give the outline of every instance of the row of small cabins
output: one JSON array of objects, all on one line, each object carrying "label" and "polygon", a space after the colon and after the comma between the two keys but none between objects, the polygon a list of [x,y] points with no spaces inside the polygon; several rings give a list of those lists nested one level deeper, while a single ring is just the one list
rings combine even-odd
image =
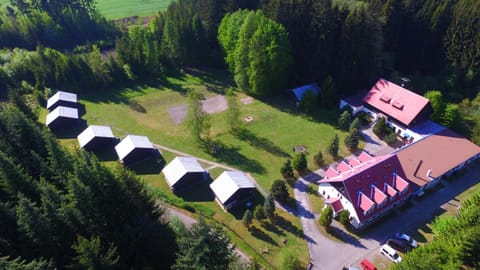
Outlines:
[{"label": "row of small cabins", "polygon": [[[80,148],[89,151],[104,150],[109,147],[114,147],[116,153],[121,163],[127,166],[140,162],[145,159],[159,154],[159,152],[146,136],[128,135],[121,141],[114,135],[110,127],[106,126],[90,125],[77,136],[77,138]],[[214,181],[210,185],[210,189],[214,193],[216,200],[224,210],[228,210],[241,204],[249,199],[253,196],[255,190],[255,186],[243,172],[237,171],[225,171]],[[195,186],[210,177],[208,172],[202,168],[196,159],[192,157],[176,157],[168,164],[162,170],[167,183],[173,192],[180,192]],[[47,103],[47,108],[50,112],[47,116],[46,125],[52,129],[63,128],[68,128],[76,125],[79,119],[77,98],[77,94],[61,91],[59,91],[49,99]]]},{"label": "row of small cabins", "polygon": [[350,214],[350,222],[354,228],[360,229],[364,228],[416,195],[421,197],[425,190],[431,189],[443,179],[448,177],[480,157],[480,147],[474,144],[465,138],[446,128],[428,120],[432,109],[428,99],[384,79],[380,79],[369,92],[341,100],[340,109],[348,108],[355,114],[362,111],[367,113],[375,120],[383,116],[388,123],[407,144],[391,153],[386,155],[374,157],[365,152],[340,162],[326,170],[323,179],[319,181],[319,194],[324,197],[326,204],[332,207],[335,215],[344,210],[348,210]]}]

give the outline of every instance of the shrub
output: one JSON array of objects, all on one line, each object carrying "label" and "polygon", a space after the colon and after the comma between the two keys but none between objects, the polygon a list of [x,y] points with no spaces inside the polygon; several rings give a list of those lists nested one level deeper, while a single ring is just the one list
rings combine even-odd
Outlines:
[{"label": "shrub", "polygon": [[315,163],[318,167],[322,167],[324,164],[324,159],[323,154],[320,150],[316,155],[314,155],[313,159]]},{"label": "shrub", "polygon": [[348,210],[344,210],[339,213],[338,219],[341,224],[346,227],[347,225],[348,227],[349,222],[350,214]]},{"label": "shrub", "polygon": [[386,125],[385,118],[381,117],[380,117],[373,128],[373,133],[379,137],[380,138],[382,138],[387,135],[388,126]]},{"label": "shrub", "polygon": [[252,222],[253,218],[253,215],[250,209],[247,209],[244,214],[242,220],[242,222],[247,229],[250,230],[250,226]]},{"label": "shrub", "polygon": [[284,270],[297,270],[304,269],[298,259],[298,257],[291,253],[286,250],[283,250],[280,256],[281,268],[279,269]]},{"label": "shrub", "polygon": [[292,164],[294,169],[298,172],[304,172],[307,168],[307,162],[306,157],[304,153],[298,153],[294,158]]},{"label": "shrub", "polygon": [[344,141],[345,145],[350,149],[348,150],[352,151],[352,152],[358,148],[359,140],[359,134],[358,130],[354,129],[350,132],[350,134],[346,136]]},{"label": "shrub", "polygon": [[342,112],[338,119],[338,124],[340,128],[341,129],[346,130],[349,126],[352,120],[352,116],[350,112],[347,110],[346,110]]},{"label": "shrub", "polygon": [[326,210],[325,208],[321,214],[319,222],[323,227],[327,228],[331,225],[333,218],[333,210],[331,207],[327,207]]},{"label": "shrub", "polygon": [[392,145],[397,141],[397,134],[393,132],[389,134],[384,137],[384,140],[387,144]]},{"label": "shrub", "polygon": [[270,191],[273,196],[274,199],[281,202],[285,202],[289,196],[286,184],[285,185],[285,181],[279,180],[275,180],[272,185]]},{"label": "shrub", "polygon": [[351,133],[354,131],[352,130],[357,130],[357,133],[359,129],[360,131],[360,120],[357,116],[352,122],[349,127],[349,133]]},{"label": "shrub", "polygon": [[337,134],[336,133],[334,137],[328,146],[327,151],[334,157],[338,156],[339,146],[339,138]]},{"label": "shrub", "polygon": [[287,159],[287,160],[282,166],[280,171],[283,178],[286,179],[293,178],[294,176],[292,165],[290,159]]},{"label": "shrub", "polygon": [[263,205],[263,209],[265,216],[271,219],[275,214],[275,203],[272,194],[269,194],[266,199]]},{"label": "shrub", "polygon": [[255,219],[260,220],[262,220],[266,218],[264,210],[262,206],[263,205],[257,205],[254,211],[254,215]]}]

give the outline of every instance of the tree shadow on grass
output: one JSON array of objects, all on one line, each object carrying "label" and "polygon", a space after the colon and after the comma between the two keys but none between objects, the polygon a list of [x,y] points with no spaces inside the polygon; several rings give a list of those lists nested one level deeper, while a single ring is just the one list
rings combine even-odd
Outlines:
[{"label": "tree shadow on grass", "polygon": [[210,185],[212,181],[209,177],[209,179],[201,181],[200,182],[185,189],[174,193],[185,200],[183,201],[190,202],[203,202],[212,201],[216,198],[210,189],[209,185]]},{"label": "tree shadow on grass", "polygon": [[267,222],[262,222],[261,225],[263,228],[271,232],[277,234],[275,235],[283,236],[285,235],[284,231],[279,228],[270,222],[266,221]]},{"label": "tree shadow on grass", "polygon": [[298,237],[303,237],[303,230],[294,225],[293,223],[280,216],[276,215],[277,216],[273,217],[273,223],[280,227],[282,229],[289,232]]},{"label": "tree shadow on grass", "polygon": [[251,226],[250,231],[251,235],[263,241],[273,245],[275,246],[279,246],[278,245],[272,237],[267,234],[261,229],[258,228],[254,226]]},{"label": "tree shadow on grass", "polygon": [[254,173],[261,174],[265,172],[265,168],[256,160],[250,159],[239,152],[240,148],[234,146],[228,145],[218,141],[208,141],[203,144],[205,151],[209,153],[216,158],[219,162],[228,164],[236,167],[243,171]]},{"label": "tree shadow on grass", "polygon": [[290,158],[290,155],[284,151],[282,149],[266,138],[260,137],[253,133],[249,130],[245,128],[241,128],[234,133],[234,136],[240,140],[241,140],[245,141],[251,145],[256,148],[262,149],[274,155],[276,155],[281,157]]}]

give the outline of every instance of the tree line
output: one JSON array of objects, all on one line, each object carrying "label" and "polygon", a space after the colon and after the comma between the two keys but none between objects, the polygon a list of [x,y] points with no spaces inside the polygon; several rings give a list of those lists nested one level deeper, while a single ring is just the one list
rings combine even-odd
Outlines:
[{"label": "tree line", "polygon": [[193,264],[198,269],[256,269],[256,265],[251,266],[239,261],[233,250],[229,237],[216,225],[212,225],[203,220],[187,229],[180,221],[168,222],[164,215],[165,208],[159,205],[148,191],[141,180],[130,171],[120,166],[110,169],[102,165],[95,156],[80,150],[72,153],[60,146],[52,134],[32,119],[36,117],[21,95],[11,91],[10,102],[0,102],[0,192],[0,266],[5,269],[192,269]]},{"label": "tree line", "polygon": [[461,208],[456,216],[444,216],[436,218],[432,225],[432,229],[435,234],[435,238],[429,243],[407,253],[403,259],[402,263],[393,265],[392,270],[425,269],[478,269],[480,265],[480,217],[479,213],[480,201],[480,193],[476,192],[461,204]]}]

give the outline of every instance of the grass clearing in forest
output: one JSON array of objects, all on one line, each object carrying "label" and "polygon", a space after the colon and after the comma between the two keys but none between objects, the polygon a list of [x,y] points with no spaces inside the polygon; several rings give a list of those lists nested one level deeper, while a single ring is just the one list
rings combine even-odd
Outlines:
[{"label": "grass clearing in forest", "polygon": [[[336,132],[342,143],[346,133],[334,128],[332,124],[336,122],[337,111],[320,111],[316,117],[307,117],[299,113],[295,106],[284,97],[265,101],[254,99],[247,105],[240,101],[247,96],[239,93],[237,97],[241,113],[242,122],[247,116],[250,121],[244,121],[244,131],[234,135],[229,132],[226,117],[227,111],[211,114],[211,138],[221,149],[215,154],[201,147],[192,139],[188,130],[183,124],[174,124],[167,109],[187,103],[186,94],[188,90],[198,91],[206,98],[222,94],[229,85],[228,73],[223,72],[197,72],[193,75],[185,73],[166,78],[153,86],[126,86],[106,91],[79,95],[80,102],[85,106],[86,114],[82,117],[90,124],[110,126],[116,136],[122,138],[128,134],[148,136],[153,143],[166,146],[189,154],[230,166],[251,174],[264,189],[268,191],[273,181],[280,178],[280,168],[286,159],[294,157],[293,147],[300,145],[305,148],[309,165],[313,168],[313,157],[320,149],[324,151]],[[275,224],[254,222],[255,229],[249,232],[242,224],[243,211],[224,212],[212,198],[207,196],[209,191],[206,183],[195,190],[197,196],[178,197],[171,192],[165,181],[162,173],[145,173],[139,175],[160,197],[175,205],[192,211],[194,216],[202,214],[223,225],[237,246],[269,268],[279,268],[280,251],[285,250],[298,255],[299,260],[306,266],[308,262],[308,255],[306,243],[303,237],[300,219],[277,209],[278,217]],[[176,155],[167,151],[162,151],[166,162],[170,162]],[[215,167],[211,172],[213,179],[224,170]],[[347,156],[349,153],[341,143],[341,156]],[[107,166],[114,167],[117,162],[107,162]],[[71,140],[65,142],[69,147],[73,144]]]},{"label": "grass clearing in forest", "polygon": [[161,10],[165,10],[172,1],[173,0],[97,0],[97,8],[102,15],[109,19],[118,19],[126,17],[137,16],[147,16],[151,15],[156,14]]},{"label": "grass clearing in forest", "polygon": [[[97,9],[100,13],[108,19],[112,19],[113,20],[128,17],[137,16],[141,17],[144,16],[148,16],[156,14],[161,10],[165,10],[172,1],[173,0],[100,0],[96,1]],[[10,0],[0,0],[0,7],[1,7],[10,3]]]}]

